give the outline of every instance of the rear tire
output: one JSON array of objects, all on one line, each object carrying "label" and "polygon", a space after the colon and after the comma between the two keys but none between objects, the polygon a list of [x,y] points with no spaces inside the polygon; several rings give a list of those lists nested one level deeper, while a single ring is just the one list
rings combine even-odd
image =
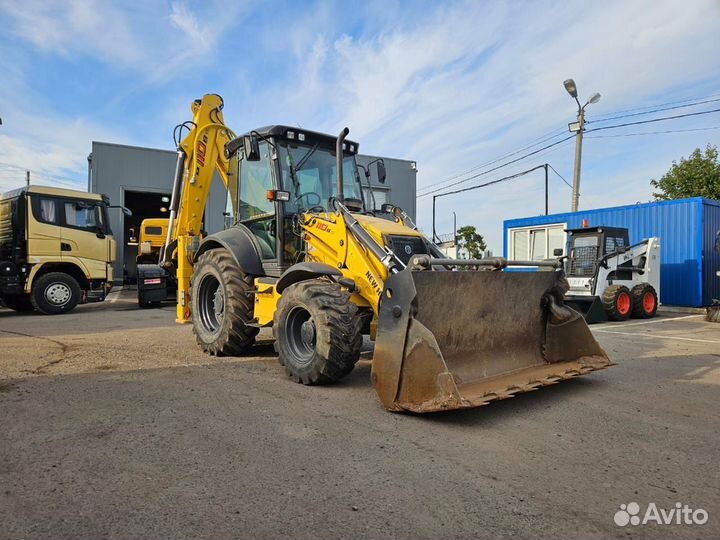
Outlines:
[{"label": "rear tire", "polygon": [[29,295],[10,295],[2,297],[2,303],[9,308],[15,311],[20,312],[32,312],[34,309]]},{"label": "rear tire", "polygon": [[50,272],[37,278],[32,285],[31,300],[33,307],[37,310],[45,314],[52,315],[67,313],[76,307],[80,300],[82,292],[78,283],[72,276],[61,272]]},{"label": "rear tire", "polygon": [[651,285],[645,283],[634,286],[631,291],[632,303],[632,316],[635,318],[645,319],[652,318],[656,315],[658,304],[658,299],[656,291]]},{"label": "rear tire", "polygon": [[602,297],[602,303],[609,319],[615,321],[622,321],[626,320],[630,317],[632,310],[632,301],[629,289],[622,285],[611,285],[604,290]]},{"label": "rear tire", "polygon": [[307,385],[323,384],[338,381],[352,371],[360,355],[362,344],[362,328],[363,318],[358,315],[358,308],[350,300],[350,293],[341,289],[339,285],[319,278],[296,283],[285,290],[278,303],[274,319],[273,328],[279,360],[292,380]]},{"label": "rear tire", "polygon": [[191,281],[191,302],[193,331],[197,342],[205,352],[216,356],[239,355],[252,346],[259,329],[248,325],[253,319],[253,276],[244,273],[237,265],[228,250],[219,248],[204,252],[198,260]]}]

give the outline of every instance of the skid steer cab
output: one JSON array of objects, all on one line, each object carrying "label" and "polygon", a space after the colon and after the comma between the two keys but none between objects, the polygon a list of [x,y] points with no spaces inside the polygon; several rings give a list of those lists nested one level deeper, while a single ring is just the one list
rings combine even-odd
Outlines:
[{"label": "skid steer cab", "polygon": [[[375,341],[371,380],[385,408],[391,411],[429,412],[480,406],[612,365],[592,335],[581,315],[562,304],[567,286],[557,261],[541,263],[537,272],[504,272],[509,262],[503,259],[460,261],[446,258],[439,249],[419,232],[402,210],[386,208],[382,217],[375,215],[364,196],[356,159],[358,144],[347,139],[347,128],[336,137],[287,126],[272,126],[255,130],[229,142],[224,149],[229,160],[228,189],[234,211],[235,226],[202,239],[194,254],[190,293],[193,330],[201,348],[212,355],[252,354],[251,348],[260,328],[271,326],[280,362],[291,380],[310,385],[339,381],[353,369],[360,356],[364,335]],[[533,262],[516,261],[512,265],[539,266]]]},{"label": "skid steer cab", "polygon": [[622,321],[631,318],[654,318],[659,304],[660,284],[660,239],[655,236],[630,246],[628,229],[601,226],[567,230],[567,255],[564,259],[569,289],[565,298],[566,303],[583,314],[588,323],[604,322],[609,320]]}]

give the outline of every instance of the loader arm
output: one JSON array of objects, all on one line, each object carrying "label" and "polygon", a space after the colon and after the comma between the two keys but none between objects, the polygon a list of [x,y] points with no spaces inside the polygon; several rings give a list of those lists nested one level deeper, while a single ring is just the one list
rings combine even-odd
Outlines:
[{"label": "loader arm", "polygon": [[190,130],[179,143],[167,236],[161,257],[161,265],[168,269],[175,268],[177,280],[177,323],[187,323],[191,321],[190,300],[190,281],[193,270],[193,256],[203,235],[203,219],[214,173],[216,169],[227,189],[229,180],[229,162],[225,152],[225,145],[236,136],[225,124],[222,113],[223,101],[219,95],[208,94],[192,103],[193,120],[177,126],[181,132],[184,127]]}]

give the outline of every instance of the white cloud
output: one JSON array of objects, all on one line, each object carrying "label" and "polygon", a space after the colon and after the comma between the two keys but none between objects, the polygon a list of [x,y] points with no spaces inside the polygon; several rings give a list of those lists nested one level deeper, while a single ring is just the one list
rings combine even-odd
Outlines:
[{"label": "white cloud", "polygon": [[[160,104],[156,111],[141,111],[143,131],[124,143],[149,144],[164,139],[174,123],[188,117],[187,107],[198,88],[224,94],[226,120],[236,131],[276,122],[293,124],[334,133],[347,124],[364,152],[417,160],[420,188],[518,148],[573,119],[574,105],[561,86],[569,75],[577,80],[582,97],[599,90],[603,99],[588,110],[589,120],[616,110],[676,99],[717,93],[720,80],[720,6],[715,0],[699,0],[680,7],[675,0],[610,1],[598,3],[536,2],[519,5],[496,2],[408,3],[377,1],[341,11],[326,3],[297,5],[275,12],[260,32],[243,18],[253,6],[228,2],[153,4],[132,9],[89,0],[0,2],[0,10],[12,16],[16,35],[43,52],[90,56],[139,74],[137,82],[119,91],[112,108],[132,94],[153,96]],[[669,163],[716,136],[714,131],[667,138],[586,140],[581,204],[608,205],[643,200],[650,196],[649,177],[661,175]],[[542,179],[540,174],[443,201],[438,232],[449,232],[453,210],[483,231],[496,253],[501,250],[501,219],[542,212]],[[571,181],[573,152],[571,142],[524,162],[480,178],[477,182],[511,174],[547,160]],[[566,211],[570,200],[569,189],[553,175],[551,179],[551,211]],[[70,136],[94,137],[101,127],[83,119]],[[73,147],[62,162],[77,167],[90,147],[87,137],[81,153]],[[419,200],[419,223],[428,231],[430,198]],[[57,130],[67,129],[76,120],[38,106],[57,121]],[[228,36],[234,37],[232,52],[219,59],[221,45]],[[42,118],[33,111],[35,129],[42,131]],[[28,130],[25,142],[31,144],[36,136]]]}]

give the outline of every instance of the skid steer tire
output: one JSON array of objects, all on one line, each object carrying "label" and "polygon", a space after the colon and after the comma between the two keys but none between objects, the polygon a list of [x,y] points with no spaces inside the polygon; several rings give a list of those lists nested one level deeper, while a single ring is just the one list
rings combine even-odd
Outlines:
[{"label": "skid steer tire", "polygon": [[253,277],[243,272],[237,265],[227,249],[217,248],[203,253],[197,261],[191,282],[191,302],[193,330],[197,342],[205,352],[216,356],[239,355],[252,346],[259,329],[248,325],[253,317]]},{"label": "skid steer tire", "polygon": [[278,303],[273,325],[276,349],[281,363],[292,380],[307,385],[323,384],[338,381],[352,371],[360,355],[362,343],[362,317],[358,316],[357,307],[350,300],[350,293],[341,289],[339,285],[322,279],[314,279],[297,283],[285,289]]},{"label": "skid steer tire", "polygon": [[79,302],[82,294],[80,287],[77,281],[71,276],[62,272],[50,272],[37,278],[32,285],[31,300],[33,307],[37,310],[48,315],[64,314],[74,309]]},{"label": "skid steer tire", "polygon": [[0,299],[2,303],[9,308],[17,312],[32,312],[34,309],[29,295],[8,295]]},{"label": "skid steer tire", "polygon": [[602,297],[603,306],[607,314],[609,320],[616,321],[622,321],[626,320],[630,317],[632,310],[632,299],[628,288],[621,285],[611,285],[604,290]]},{"label": "skid steer tire", "polygon": [[654,288],[650,285],[645,283],[634,286],[631,291],[632,303],[632,317],[642,319],[652,318],[656,315],[658,304],[657,294]]}]

